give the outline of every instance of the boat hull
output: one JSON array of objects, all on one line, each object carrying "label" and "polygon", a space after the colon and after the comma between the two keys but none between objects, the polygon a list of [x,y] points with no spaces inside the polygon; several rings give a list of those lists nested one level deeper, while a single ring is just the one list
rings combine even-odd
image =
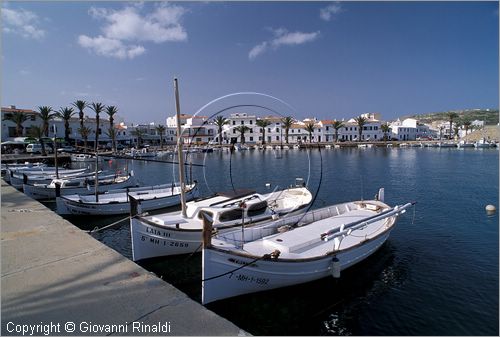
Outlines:
[{"label": "boat hull", "polygon": [[[130,213],[130,201],[122,202],[94,203],[85,203],[74,200],[72,200],[62,197],[56,198],[57,208],[57,213],[61,215],[113,215],[126,214]],[[168,207],[175,206],[180,204],[180,194],[176,194],[165,197],[161,197],[150,199],[145,199],[141,200],[141,207],[142,211],[149,211]],[[186,193],[186,201],[192,200],[197,197],[199,193],[196,187]]]},{"label": "boat hull", "polygon": [[[55,188],[47,188],[46,185],[31,185],[23,184],[23,190],[26,195],[36,200],[52,199],[56,199],[56,192]],[[98,193],[103,193],[110,190],[116,189],[120,189],[130,187],[137,186],[137,182],[134,177],[130,177],[122,182],[117,183],[109,184],[98,185]],[[61,188],[60,191],[61,195],[83,194],[82,195],[95,193],[94,186],[89,189],[82,187],[77,187],[73,188]]]},{"label": "boat hull", "polygon": [[319,258],[301,260],[259,259],[243,256],[220,250],[215,247],[203,250],[202,297],[202,304],[205,304],[230,297],[300,284],[332,276],[332,261],[334,257],[338,258],[341,271],[367,258],[380,248],[390,235],[390,229],[377,237],[351,249],[323,256]]},{"label": "boat hull", "polygon": [[[133,261],[156,257],[186,254],[201,251],[202,241],[202,229],[200,223],[200,228],[192,229],[186,229],[162,226],[139,218],[133,218],[130,220],[131,230],[131,236]],[[306,211],[305,207],[287,214],[290,216],[300,214]],[[227,229],[230,230],[234,229],[234,226]],[[224,231],[224,229],[219,228],[219,231]],[[265,219],[258,219],[259,222]],[[177,214],[180,216],[180,212]]]}]

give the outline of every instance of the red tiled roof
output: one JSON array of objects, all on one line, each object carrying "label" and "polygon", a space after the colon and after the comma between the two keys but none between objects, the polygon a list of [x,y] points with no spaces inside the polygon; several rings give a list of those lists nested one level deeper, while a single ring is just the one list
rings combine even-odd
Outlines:
[{"label": "red tiled roof", "polygon": [[14,112],[29,113],[33,114],[38,112],[28,109],[21,109],[6,107],[1,107],[1,112],[5,112],[10,113]]}]

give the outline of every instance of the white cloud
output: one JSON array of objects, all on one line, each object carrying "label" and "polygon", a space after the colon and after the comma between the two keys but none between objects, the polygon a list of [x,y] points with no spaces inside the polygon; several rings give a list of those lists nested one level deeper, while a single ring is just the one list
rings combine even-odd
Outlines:
[{"label": "white cloud", "polygon": [[329,21],[333,18],[333,16],[341,12],[342,10],[341,6],[339,2],[334,2],[336,3],[331,4],[326,7],[320,9],[320,17],[322,20]]},{"label": "white cloud", "polygon": [[98,55],[117,58],[122,59],[130,58],[131,59],[135,57],[140,55],[145,52],[145,48],[141,46],[133,45],[125,45],[121,40],[104,37],[100,35],[96,37],[92,38],[85,35],[80,35],[78,38],[78,43],[83,47],[88,49],[92,51]]},{"label": "white cloud", "polygon": [[150,14],[141,14],[142,6],[128,6],[120,10],[111,10],[103,8],[90,7],[89,13],[94,19],[103,20],[106,22],[101,29],[103,34],[96,37],[90,37],[86,35],[79,35],[78,42],[82,47],[87,48],[99,55],[123,59],[128,58],[133,58],[143,54],[147,50],[138,42],[152,42],[156,43],[186,41],[187,39],[187,34],[181,23],[182,18],[186,11],[183,7],[163,3],[155,7]]},{"label": "white cloud", "polygon": [[2,14],[3,28],[4,33],[13,33],[18,34],[26,38],[31,39],[35,39],[39,40],[43,38],[46,34],[44,30],[38,27],[40,21],[38,17],[35,13],[23,9],[15,10],[3,7],[1,10]]},{"label": "white cloud", "polygon": [[253,47],[250,51],[248,56],[250,60],[254,59],[258,56],[264,53],[270,49],[276,50],[282,46],[298,45],[313,41],[318,38],[320,32],[318,31],[309,33],[297,32],[288,32],[285,28],[273,29],[274,38],[268,41],[265,41]]}]

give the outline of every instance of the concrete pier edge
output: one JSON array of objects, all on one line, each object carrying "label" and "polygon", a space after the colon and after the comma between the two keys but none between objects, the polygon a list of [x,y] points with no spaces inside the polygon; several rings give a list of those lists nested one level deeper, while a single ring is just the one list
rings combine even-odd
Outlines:
[{"label": "concrete pier edge", "polygon": [[[62,335],[249,335],[234,324],[212,312],[180,291],[76,227],[40,203],[26,196],[1,180],[1,335],[23,335],[22,328],[37,329],[33,335]],[[114,328],[119,331],[109,331]]]}]

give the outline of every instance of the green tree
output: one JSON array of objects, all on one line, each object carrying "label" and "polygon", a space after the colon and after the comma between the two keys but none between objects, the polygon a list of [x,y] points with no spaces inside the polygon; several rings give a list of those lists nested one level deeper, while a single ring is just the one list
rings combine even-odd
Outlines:
[{"label": "green tree", "polygon": [[452,128],[453,122],[457,117],[458,119],[458,114],[456,112],[450,111],[452,112],[447,112],[446,115],[448,118],[449,124],[449,128],[450,140],[452,136]]},{"label": "green tree", "polygon": [[69,142],[69,122],[73,115],[74,115],[74,111],[73,108],[66,107],[64,108],[61,107],[59,111],[55,114],[59,117],[62,118],[64,122],[65,134],[64,138],[66,142]]},{"label": "green tree", "polygon": [[42,121],[42,128],[43,134],[47,137],[48,137],[49,127],[49,122],[54,116],[52,107],[48,106],[40,106],[38,107],[39,111],[39,114]]},{"label": "green tree", "polygon": [[269,126],[271,123],[269,120],[265,119],[260,119],[256,121],[256,125],[261,128],[262,138],[262,145],[264,145],[266,144],[265,137],[265,128]]},{"label": "green tree", "polygon": [[84,126],[84,109],[89,106],[86,101],[82,100],[78,100],[72,103],[72,105],[78,109],[79,113],[80,128],[83,128]]},{"label": "green tree", "polygon": [[288,139],[289,135],[289,131],[295,121],[292,116],[289,116],[285,117],[281,120],[283,128],[285,129],[285,141],[287,145],[289,143]]},{"label": "green tree", "polygon": [[240,125],[235,128],[236,131],[240,133],[240,140],[241,144],[244,144],[245,142],[245,138],[244,136],[245,132],[249,131],[251,129],[248,126],[244,125]]},{"label": "green tree", "polygon": [[166,128],[164,125],[159,125],[155,128],[158,133],[160,137],[160,144],[162,151],[163,149],[163,135],[165,134]]},{"label": "green tree", "polygon": [[21,112],[14,112],[11,114],[6,116],[5,119],[14,122],[16,125],[16,137],[18,137],[22,136],[22,131],[23,127],[22,125],[28,118],[26,114]]},{"label": "green tree", "polygon": [[470,128],[471,130],[472,123],[469,119],[466,119],[462,122],[465,132],[466,137]]},{"label": "green tree", "polygon": [[311,121],[307,123],[306,122],[305,129],[309,134],[309,141],[312,145],[312,135],[314,131],[315,127],[315,123],[312,121]]},{"label": "green tree", "polygon": [[388,139],[387,135],[390,131],[390,126],[386,123],[385,123],[381,125],[381,129],[384,134],[384,138],[383,136],[384,141],[387,141]]},{"label": "green tree", "polygon": [[358,128],[358,142],[361,142],[362,135],[363,129],[367,122],[367,118],[360,116],[356,118],[355,119],[356,124],[357,122]]},{"label": "green tree", "polygon": [[41,145],[42,156],[46,156],[47,154],[45,149],[44,138],[44,132],[43,127],[37,126],[32,126],[29,131],[29,136],[30,136],[38,140],[38,141]]},{"label": "green tree", "polygon": [[218,128],[218,134],[219,146],[223,145],[222,144],[222,134],[223,126],[229,124],[229,120],[228,120],[222,116],[218,116],[214,119],[214,123]]},{"label": "green tree", "polygon": [[342,121],[334,120],[332,126],[335,130],[335,142],[338,142],[338,130],[344,127],[344,123]]},{"label": "green tree", "polygon": [[87,144],[88,138],[92,131],[89,127],[83,126],[78,129],[78,131],[82,137],[84,141],[84,148],[86,152],[87,150]]},{"label": "green tree", "polygon": [[105,108],[104,104],[100,103],[97,103],[93,102],[90,107],[95,113],[96,115],[96,123],[95,138],[95,142],[94,149],[97,153],[98,147],[100,119],[100,114]]}]

